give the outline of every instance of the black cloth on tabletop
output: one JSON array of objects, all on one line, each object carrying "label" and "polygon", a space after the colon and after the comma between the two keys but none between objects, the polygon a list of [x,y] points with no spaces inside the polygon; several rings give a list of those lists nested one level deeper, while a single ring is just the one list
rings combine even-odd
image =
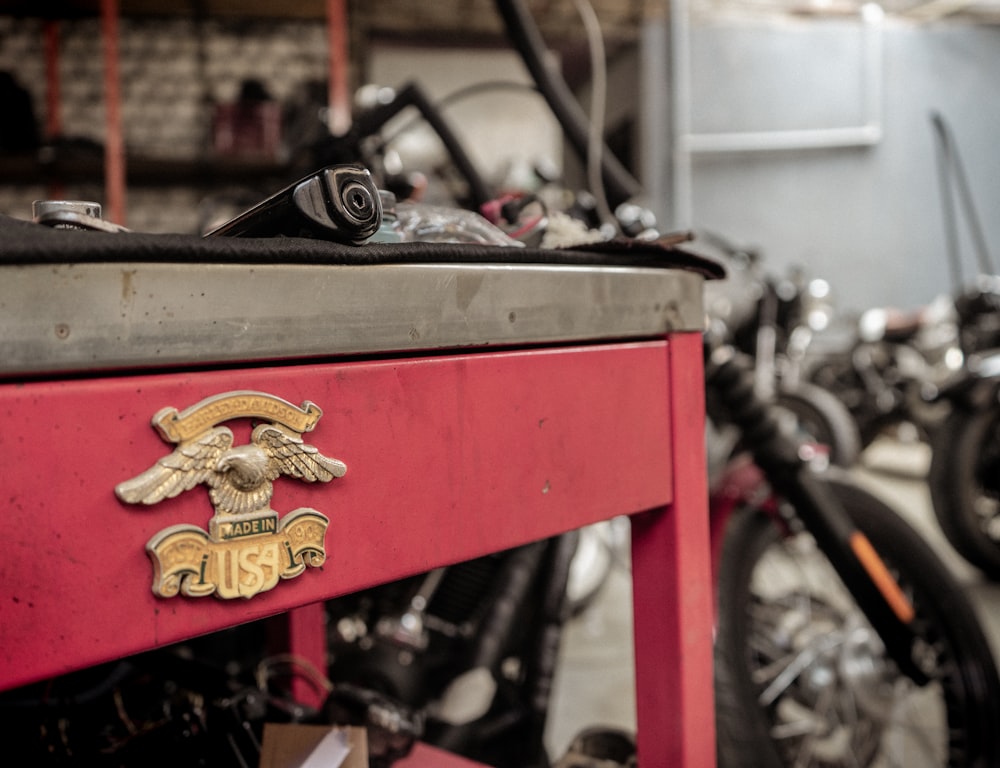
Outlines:
[{"label": "black cloth on tabletop", "polygon": [[653,242],[622,239],[570,248],[550,249],[501,247],[488,245],[420,242],[396,243],[371,243],[360,246],[351,246],[329,241],[294,237],[254,238],[201,237],[186,234],[112,233],[52,228],[0,214],[0,264],[49,264],[115,262],[246,264],[362,265],[424,263],[489,264],[527,264],[670,268],[696,271],[709,279],[724,277],[724,269],[716,262],[679,247],[690,239],[687,235],[674,235]]}]

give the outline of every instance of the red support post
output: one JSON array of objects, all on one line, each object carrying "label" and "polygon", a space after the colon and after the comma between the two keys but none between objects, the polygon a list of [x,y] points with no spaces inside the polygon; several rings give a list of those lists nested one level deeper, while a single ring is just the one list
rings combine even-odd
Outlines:
[{"label": "red support post", "polygon": [[641,766],[673,766],[692,768],[715,765],[714,707],[712,680],[713,602],[704,429],[704,390],[700,333],[671,334],[668,353],[671,446],[663,452],[673,457],[673,501],[669,506],[632,517],[632,546],[638,757]]},{"label": "red support post", "polygon": [[349,88],[349,70],[350,64],[348,44],[348,20],[345,0],[327,0],[327,22],[329,65],[329,81],[328,100],[329,114],[328,127],[332,135],[338,136],[347,132],[351,124],[351,102]]},{"label": "red support post", "polygon": [[118,0],[101,0],[102,37],[104,56],[104,93],[106,117],[105,154],[104,172],[105,180],[105,200],[109,219],[118,224],[125,224],[125,182],[126,176],[124,142],[122,130],[118,45]]},{"label": "red support post", "polygon": [[[312,668],[315,673],[326,676],[328,662],[325,603],[320,601],[292,609],[285,614],[288,637],[288,650],[294,657]],[[317,687],[315,679],[310,683],[305,677],[298,677],[293,680],[292,693],[296,701],[318,708],[323,704],[327,692]]]},{"label": "red support post", "polygon": [[[45,140],[55,140],[62,134],[61,117],[61,102],[59,66],[60,46],[60,26],[58,21],[50,19],[43,23],[43,34],[45,61],[46,87],[45,101],[46,105],[45,116]],[[53,199],[60,199],[65,196],[63,184],[59,181],[52,181],[49,185],[48,196]]]},{"label": "red support post", "polygon": [[55,20],[45,20],[43,28],[45,60],[46,90],[45,137],[51,139],[58,137],[61,133],[59,58],[60,29],[59,22]]}]

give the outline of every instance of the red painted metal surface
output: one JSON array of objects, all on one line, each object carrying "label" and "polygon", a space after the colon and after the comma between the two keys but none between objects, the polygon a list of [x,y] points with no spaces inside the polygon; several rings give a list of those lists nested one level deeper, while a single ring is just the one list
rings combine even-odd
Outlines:
[{"label": "red painted metal surface", "polygon": [[350,129],[352,119],[350,89],[350,58],[348,44],[348,14],[345,0],[327,0],[326,7],[329,66],[328,107],[330,111],[328,127],[332,135],[341,136]]},{"label": "red painted metal surface", "polygon": [[639,764],[645,766],[683,766],[690,768],[715,765],[714,711],[712,665],[713,588],[710,555],[706,460],[704,442],[704,390],[700,334],[679,334],[672,337],[668,358],[670,388],[663,393],[670,406],[671,436],[667,450],[673,457],[672,506],[635,516],[632,521],[632,557],[638,741]]},{"label": "red painted metal surface", "polygon": [[[714,766],[714,723],[712,693],[712,587],[704,444],[704,416],[700,334],[687,333],[665,341],[484,354],[458,354],[416,359],[179,373],[0,385],[2,486],[8,501],[9,548],[0,568],[0,689],[287,610],[285,638],[291,651],[322,668],[325,661],[320,603],[325,598],[537,539],[618,514],[633,514],[633,560],[638,740],[641,765]],[[269,392],[297,404],[312,399],[325,413],[307,441],[348,465],[347,475],[329,484],[309,485],[285,478],[277,481],[272,504],[281,514],[299,506],[315,507],[329,517],[326,564],[249,601],[154,597],[145,541],[173,523],[206,524],[213,511],[203,486],[147,508],[119,502],[112,490],[173,450],[150,427],[150,417],[163,406],[186,407],[214,394],[245,389]],[[419,745],[408,764],[470,764]],[[243,424],[236,441],[246,441],[250,425]]]},{"label": "red painted metal surface", "polygon": [[[285,628],[284,648],[294,657],[312,666],[317,675],[325,678],[328,664],[326,608],[323,602],[315,602],[297,608],[293,608],[281,617]],[[329,692],[318,687],[315,680],[307,676],[297,675],[292,681],[292,694],[297,702],[319,709]]]},{"label": "red painted metal surface", "polygon": [[[0,562],[0,688],[6,688],[286,610],[340,594],[537,539],[610,516],[667,506],[678,491],[690,499],[693,518],[704,517],[695,480],[673,482],[670,451],[673,417],[683,425],[700,418],[698,402],[678,404],[667,379],[678,375],[686,397],[693,397],[695,372],[671,370],[670,344],[664,341],[505,353],[454,355],[406,360],[311,365],[0,385],[0,454],[9,546]],[[305,437],[324,454],[347,462],[347,475],[328,484],[306,484],[287,477],[276,481],[272,506],[281,513],[312,506],[330,518],[325,564],[250,600],[156,598],[151,591],[152,569],[143,547],[151,536],[180,522],[205,527],[213,511],[204,485],[150,507],[124,504],[114,496],[114,485],[136,476],[173,449],[150,428],[150,417],[164,406],[187,407],[213,394],[243,389],[269,392],[296,404],[310,399],[325,410],[322,419]],[[675,572],[654,603],[675,617],[670,587],[697,589],[698,569],[689,576]],[[639,550],[639,571],[659,582],[669,549]],[[698,470],[702,438],[684,427],[692,442],[683,472]],[[641,615],[638,625],[647,645],[656,640]],[[687,567],[694,555],[682,551],[672,573]],[[237,441],[247,441],[249,426],[234,424]],[[678,516],[659,514],[655,519],[675,522],[682,530]],[[693,533],[684,542],[708,549]],[[698,591],[684,597],[683,605],[697,602]]]},{"label": "red painted metal surface", "polygon": [[105,196],[109,219],[117,224],[126,225],[126,171],[125,146],[122,125],[118,26],[119,6],[117,0],[101,0],[101,15],[104,73],[104,102],[106,118],[105,145]]},{"label": "red painted metal surface", "polygon": [[43,34],[45,58],[46,89],[45,94],[45,135],[48,140],[58,139],[61,135],[60,81],[59,72],[60,23],[55,20],[44,20],[43,25]]},{"label": "red painted metal surface", "polygon": [[417,744],[408,756],[394,763],[394,768],[456,768],[481,768],[481,764],[424,744]]},{"label": "red painted metal surface", "polygon": [[[59,72],[60,42],[60,21],[48,19],[43,22],[43,44],[45,56],[45,138],[49,141],[54,141],[60,138],[62,133],[61,112],[61,82]],[[48,188],[49,199],[61,199],[65,198],[64,185],[58,181],[50,181]]]}]

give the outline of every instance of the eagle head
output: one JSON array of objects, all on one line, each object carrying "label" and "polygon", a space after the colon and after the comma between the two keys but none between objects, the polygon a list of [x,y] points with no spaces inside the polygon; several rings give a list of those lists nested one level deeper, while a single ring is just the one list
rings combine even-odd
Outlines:
[{"label": "eagle head", "polygon": [[253,443],[234,447],[228,450],[220,457],[216,467],[217,471],[225,473],[226,481],[237,490],[247,492],[255,490],[265,483],[269,482],[268,474],[270,458],[266,452],[256,444]]}]

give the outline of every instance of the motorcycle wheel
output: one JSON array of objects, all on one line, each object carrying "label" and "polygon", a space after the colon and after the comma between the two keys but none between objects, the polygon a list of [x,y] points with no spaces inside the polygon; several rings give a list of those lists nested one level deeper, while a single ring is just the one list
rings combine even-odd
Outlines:
[{"label": "motorcycle wheel", "polygon": [[1000,409],[995,407],[983,410],[955,410],[935,434],[928,480],[934,511],[942,531],[959,554],[994,580],[1000,581]]},{"label": "motorcycle wheel", "polygon": [[779,768],[783,766],[958,767],[999,765],[1000,745],[994,734],[1000,718],[1000,684],[991,652],[976,616],[958,584],[922,538],[889,508],[865,491],[843,482],[831,482],[830,487],[877,549],[910,598],[917,613],[916,627],[932,670],[930,683],[921,688],[899,672],[872,628],[808,533],[781,536],[772,518],[754,508],[737,513],[727,526],[719,575],[716,663],[717,728],[720,766]]},{"label": "motorcycle wheel", "polygon": [[775,400],[780,411],[790,415],[794,421],[794,429],[811,441],[828,447],[830,462],[837,466],[848,467],[856,463],[861,450],[861,439],[855,420],[846,406],[831,393],[817,386],[803,382],[793,387],[783,387],[777,392]]}]

